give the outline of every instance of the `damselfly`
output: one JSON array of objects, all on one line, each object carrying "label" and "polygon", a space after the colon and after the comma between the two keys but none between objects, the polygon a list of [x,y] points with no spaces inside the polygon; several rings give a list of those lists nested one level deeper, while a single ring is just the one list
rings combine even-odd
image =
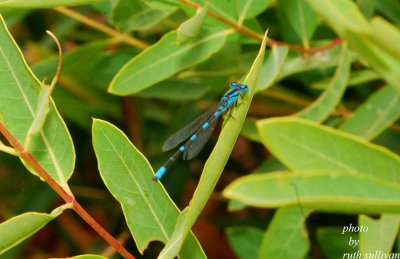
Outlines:
[{"label": "damselfly", "polygon": [[186,142],[180,146],[178,150],[167,160],[164,165],[159,168],[153,177],[154,181],[160,180],[167,170],[176,159],[182,154],[184,160],[189,160],[195,157],[199,153],[206,143],[215,128],[220,117],[228,110],[237,103],[239,97],[246,93],[248,90],[248,86],[233,81],[230,85],[230,90],[227,91],[221,99],[219,103],[207,111],[189,124],[172,135],[164,142],[162,149],[163,152],[173,149],[186,140]]}]

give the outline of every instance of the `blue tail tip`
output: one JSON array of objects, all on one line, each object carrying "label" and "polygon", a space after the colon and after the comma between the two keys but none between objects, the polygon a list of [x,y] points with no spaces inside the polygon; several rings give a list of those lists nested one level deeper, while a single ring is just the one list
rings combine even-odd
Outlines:
[{"label": "blue tail tip", "polygon": [[161,166],[163,167],[159,168],[155,174],[152,179],[153,181],[157,181],[160,180],[165,173],[166,172],[166,168],[165,166]]}]

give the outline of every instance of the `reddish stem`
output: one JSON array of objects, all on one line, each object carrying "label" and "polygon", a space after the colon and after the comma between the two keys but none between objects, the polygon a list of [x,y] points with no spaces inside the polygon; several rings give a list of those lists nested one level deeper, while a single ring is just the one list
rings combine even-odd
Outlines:
[{"label": "reddish stem", "polygon": [[[270,39],[269,38],[267,44],[270,46],[275,45],[279,45],[286,46],[293,51],[310,54],[326,50],[340,44],[342,40],[340,38],[336,38],[330,43],[324,46],[317,48],[304,48],[298,45],[286,43]],[[238,32],[249,37],[262,42],[263,38],[263,35],[260,35],[252,31],[247,28],[233,22],[213,12],[208,11],[208,15],[228,25],[234,29]],[[181,0],[179,1],[195,9],[201,8],[201,6],[188,0]]]},{"label": "reddish stem", "polygon": [[0,131],[14,148],[22,159],[33,168],[38,175],[47,182],[54,191],[61,196],[62,199],[67,203],[72,204],[72,209],[79,215],[101,236],[123,256],[126,258],[135,258],[127,250],[96,221],[76,200],[75,197],[64,190],[46,171],[32,155],[30,152],[26,151],[23,147],[13,135],[7,129],[0,121]]}]

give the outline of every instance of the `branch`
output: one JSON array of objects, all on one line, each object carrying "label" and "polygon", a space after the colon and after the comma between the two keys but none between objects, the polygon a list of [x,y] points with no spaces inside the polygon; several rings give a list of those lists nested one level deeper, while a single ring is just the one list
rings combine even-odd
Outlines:
[{"label": "branch", "polygon": [[56,10],[56,11],[72,18],[90,27],[94,28],[98,30],[119,40],[120,41],[133,46],[137,48],[142,49],[146,48],[150,45],[147,43],[135,38],[128,35],[115,30],[109,27],[94,20],[90,19],[79,13],[71,9],[64,7],[58,7],[53,9]]},{"label": "branch", "polygon": [[30,167],[34,169],[37,174],[48,183],[53,190],[67,203],[72,204],[72,209],[79,215],[101,236],[111,245],[122,255],[126,258],[134,258],[123,246],[100,225],[76,200],[75,197],[64,190],[46,171],[33,156],[29,151],[24,150],[23,146],[19,143],[17,139],[8,130],[2,122],[0,122],[0,131],[15,149],[19,155]]},{"label": "branch", "polygon": [[[270,39],[268,39],[267,45],[271,46],[276,45],[287,46],[290,50],[302,53],[312,54],[315,53],[320,52],[338,45],[342,42],[342,39],[336,38],[330,43],[324,46],[317,48],[304,48],[298,45],[286,43]],[[228,25],[240,33],[256,40],[262,42],[264,36],[259,34],[241,25],[231,21],[213,12],[208,11],[208,15]],[[182,3],[195,9],[202,8],[199,5],[188,0],[180,0]]]}]

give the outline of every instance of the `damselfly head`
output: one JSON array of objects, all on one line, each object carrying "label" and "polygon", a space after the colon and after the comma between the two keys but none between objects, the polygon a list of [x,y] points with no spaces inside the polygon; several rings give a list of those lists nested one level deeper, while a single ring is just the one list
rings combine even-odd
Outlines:
[{"label": "damselfly head", "polygon": [[236,89],[240,91],[241,92],[247,93],[248,91],[248,86],[246,85],[235,82],[231,82],[233,83],[230,83],[230,88],[232,89]]}]

